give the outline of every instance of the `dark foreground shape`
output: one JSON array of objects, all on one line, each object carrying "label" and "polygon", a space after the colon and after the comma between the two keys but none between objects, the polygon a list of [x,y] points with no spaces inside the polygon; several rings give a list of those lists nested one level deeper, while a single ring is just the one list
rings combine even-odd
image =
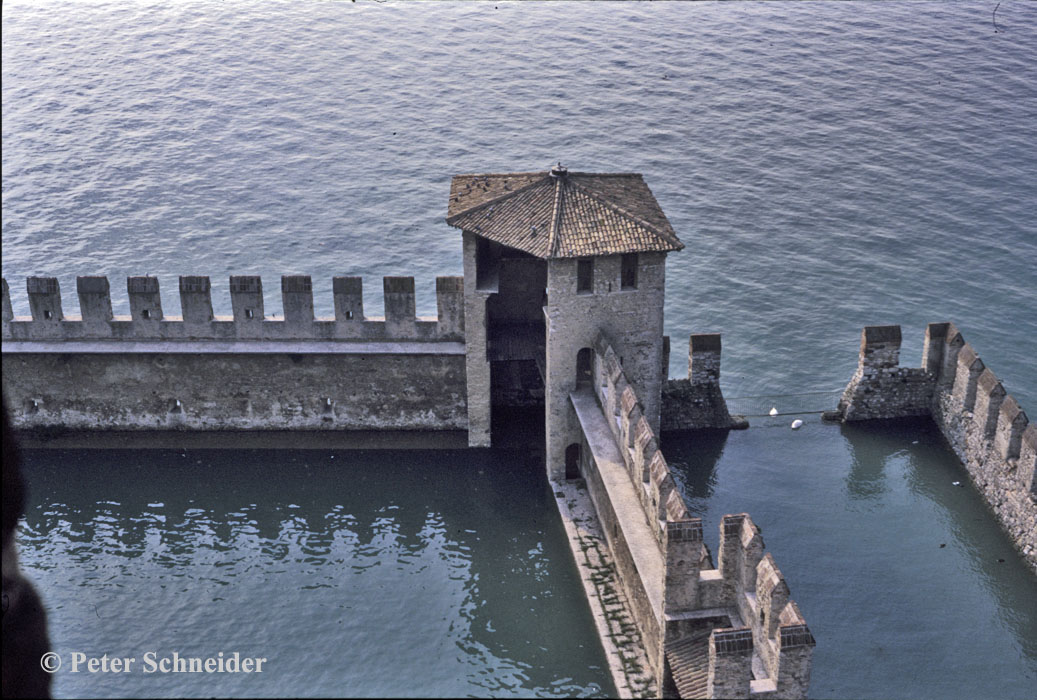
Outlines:
[{"label": "dark foreground shape", "polygon": [[40,598],[29,581],[22,576],[18,568],[14,539],[18,519],[24,512],[26,497],[25,485],[21,474],[18,450],[9,421],[5,402],[3,406],[3,475],[2,480],[3,502],[2,654],[2,697],[50,697],[50,676],[41,669],[40,662],[42,657],[50,648],[46,627],[46,615]]}]

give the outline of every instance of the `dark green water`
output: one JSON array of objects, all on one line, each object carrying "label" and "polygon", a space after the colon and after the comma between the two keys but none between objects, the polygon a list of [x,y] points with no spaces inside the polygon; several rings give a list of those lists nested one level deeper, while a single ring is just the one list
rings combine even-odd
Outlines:
[{"label": "dark green water", "polygon": [[752,515],[816,638],[811,696],[825,698],[1032,698],[1037,684],[1037,580],[1025,566],[931,422],[886,422],[865,427],[837,427],[803,416],[808,422],[798,432],[788,429],[793,417],[755,419],[750,430],[665,440],[663,447],[693,513],[704,518],[709,546],[716,552],[718,522],[723,514],[746,511]]},{"label": "dark green water", "polygon": [[[615,693],[542,467],[516,450],[470,451],[30,451],[25,466],[32,493],[20,540],[22,566],[36,583],[49,609],[52,647],[66,662],[55,676],[55,694],[65,697],[198,696],[565,696]],[[262,674],[143,674],[141,658],[147,651],[205,657],[232,653],[269,658]],[[69,654],[137,656],[136,672],[118,674],[69,673]]]},{"label": "dark green water", "polygon": [[[54,651],[139,656],[148,650],[199,656],[233,651],[271,659],[264,675],[56,674],[56,691],[60,696],[285,695],[597,695],[614,693],[539,459],[515,448],[472,451],[32,451],[26,461],[33,497],[21,539],[23,565],[38,585],[50,610]],[[715,551],[718,519],[725,513],[751,512],[817,639],[811,696],[823,698],[1030,698],[1037,676],[1037,580],[1022,563],[934,427],[928,421],[841,427],[809,421],[797,432],[787,428],[791,418],[757,419],[748,431],[667,438],[663,446],[693,512],[706,520],[707,541]]]},{"label": "dark green water", "polygon": [[[515,448],[471,451],[31,451],[26,457],[33,498],[21,539],[23,564],[48,602],[55,651],[140,655],[148,650],[206,656],[222,651],[270,657],[269,668],[260,675],[55,674],[59,696],[290,695],[601,695],[614,693],[539,460]],[[692,510],[706,521],[707,540],[715,553],[720,515],[745,510],[752,514],[817,638],[811,696],[822,698],[1030,698],[1037,675],[1037,581],[1015,553],[934,427],[926,421],[843,428],[809,420],[802,430],[790,431],[786,417],[756,420],[750,430],[667,439],[663,446]]]}]

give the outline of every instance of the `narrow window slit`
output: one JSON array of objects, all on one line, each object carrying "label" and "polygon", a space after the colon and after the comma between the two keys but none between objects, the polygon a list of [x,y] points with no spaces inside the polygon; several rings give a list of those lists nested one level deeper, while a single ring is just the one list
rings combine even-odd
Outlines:
[{"label": "narrow window slit", "polygon": [[622,254],[621,265],[621,289],[637,289],[638,256],[637,253]]},{"label": "narrow window slit", "polygon": [[579,259],[577,263],[577,293],[593,293],[593,274],[594,268],[593,259]]}]

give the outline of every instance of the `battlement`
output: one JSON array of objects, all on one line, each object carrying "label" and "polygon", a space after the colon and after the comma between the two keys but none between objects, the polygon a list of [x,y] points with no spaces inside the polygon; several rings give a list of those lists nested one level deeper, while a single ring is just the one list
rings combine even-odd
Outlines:
[{"label": "battlement", "polygon": [[929,323],[926,329],[921,368],[900,368],[898,359],[901,336],[900,326],[874,326],[863,328],[858,369],[843,395],[839,409],[844,420],[860,420],[872,418],[895,418],[907,415],[932,415],[940,421],[956,415],[956,423],[968,423],[978,439],[990,443],[1004,461],[1020,457],[1023,436],[1029,420],[1018,403],[1005,389],[1002,383],[952,323]]},{"label": "battlement", "polygon": [[1037,571],[1037,488],[1034,475],[1037,468],[1037,433],[1024,411],[952,322],[930,323],[926,328],[921,368],[899,367],[900,326],[870,326],[862,331],[858,368],[841,398],[836,414],[843,421],[912,416],[931,416],[1002,524],[1031,566]]},{"label": "battlement", "polygon": [[3,279],[3,311],[2,338],[7,341],[131,340],[138,341],[175,340],[207,341],[220,340],[464,341],[464,294],[462,277],[436,277],[437,317],[428,318],[415,316],[415,286],[413,277],[383,277],[385,317],[365,317],[361,277],[334,277],[332,286],[335,314],[333,318],[315,318],[311,277],[300,275],[286,275],[281,278],[283,318],[268,317],[265,311],[262,279],[258,276],[230,276],[231,316],[214,315],[209,276],[180,276],[179,281],[181,316],[167,316],[163,311],[158,278],[146,276],[127,277],[130,316],[113,315],[109,281],[105,276],[81,276],[76,279],[80,316],[65,316],[58,279],[50,277],[28,277],[26,284],[31,317],[14,317],[8,283]]},{"label": "battlement", "polygon": [[688,379],[671,379],[664,383],[662,397],[664,407],[661,420],[661,431],[715,428],[748,427],[743,418],[732,418],[720,388],[721,346],[721,334],[703,333],[690,335],[688,350]]},{"label": "battlement", "polygon": [[[651,556],[661,562],[662,582],[627,583],[632,592],[661,585],[659,618],[652,622],[642,618],[641,625],[661,624],[662,630],[645,632],[646,639],[660,639],[666,651],[666,668],[674,669],[692,658],[708,658],[708,697],[748,697],[752,694],[776,693],[777,697],[806,697],[814,638],[789,593],[788,585],[770,554],[765,554],[761,534],[747,513],[726,515],[721,522],[718,566],[713,569],[711,553],[703,540],[702,519],[691,516],[634,389],[609,341],[601,335],[595,344],[592,377],[593,390],[618,450],[622,469],[632,485],[658,553]],[[692,365],[701,353],[719,355],[719,335],[692,343]],[[647,552],[639,551],[643,564],[619,573],[628,578],[645,577],[654,565],[648,565]],[[702,381],[715,382],[718,372],[703,370]],[[766,679],[754,673],[754,667],[766,669]],[[592,484],[592,493],[609,490]],[[622,537],[637,537],[624,531]]]},{"label": "battlement", "polygon": [[862,329],[857,370],[841,397],[837,410],[841,420],[848,421],[893,417],[920,416],[928,415],[936,376],[931,370],[924,368],[905,368],[900,366],[901,331],[899,325],[885,326],[869,326]]},{"label": "battlement", "polygon": [[[956,425],[964,423],[974,438],[990,444],[1002,460],[1023,459],[1023,436],[1029,424],[1028,417],[1014,397],[1010,395],[996,375],[983,361],[952,323],[929,324],[926,333],[926,344],[923,353],[923,363],[938,370],[933,406],[933,416],[940,422],[946,422],[954,415]],[[1032,489],[1032,477],[1021,476],[1025,489]],[[1032,473],[1032,468],[1020,470],[1018,474]]]}]

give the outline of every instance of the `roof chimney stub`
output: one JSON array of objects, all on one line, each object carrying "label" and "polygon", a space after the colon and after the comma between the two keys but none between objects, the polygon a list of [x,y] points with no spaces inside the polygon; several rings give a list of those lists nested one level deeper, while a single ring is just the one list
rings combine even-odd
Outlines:
[{"label": "roof chimney stub", "polygon": [[550,176],[557,178],[565,177],[568,171],[559,161],[558,164],[550,169]]}]

